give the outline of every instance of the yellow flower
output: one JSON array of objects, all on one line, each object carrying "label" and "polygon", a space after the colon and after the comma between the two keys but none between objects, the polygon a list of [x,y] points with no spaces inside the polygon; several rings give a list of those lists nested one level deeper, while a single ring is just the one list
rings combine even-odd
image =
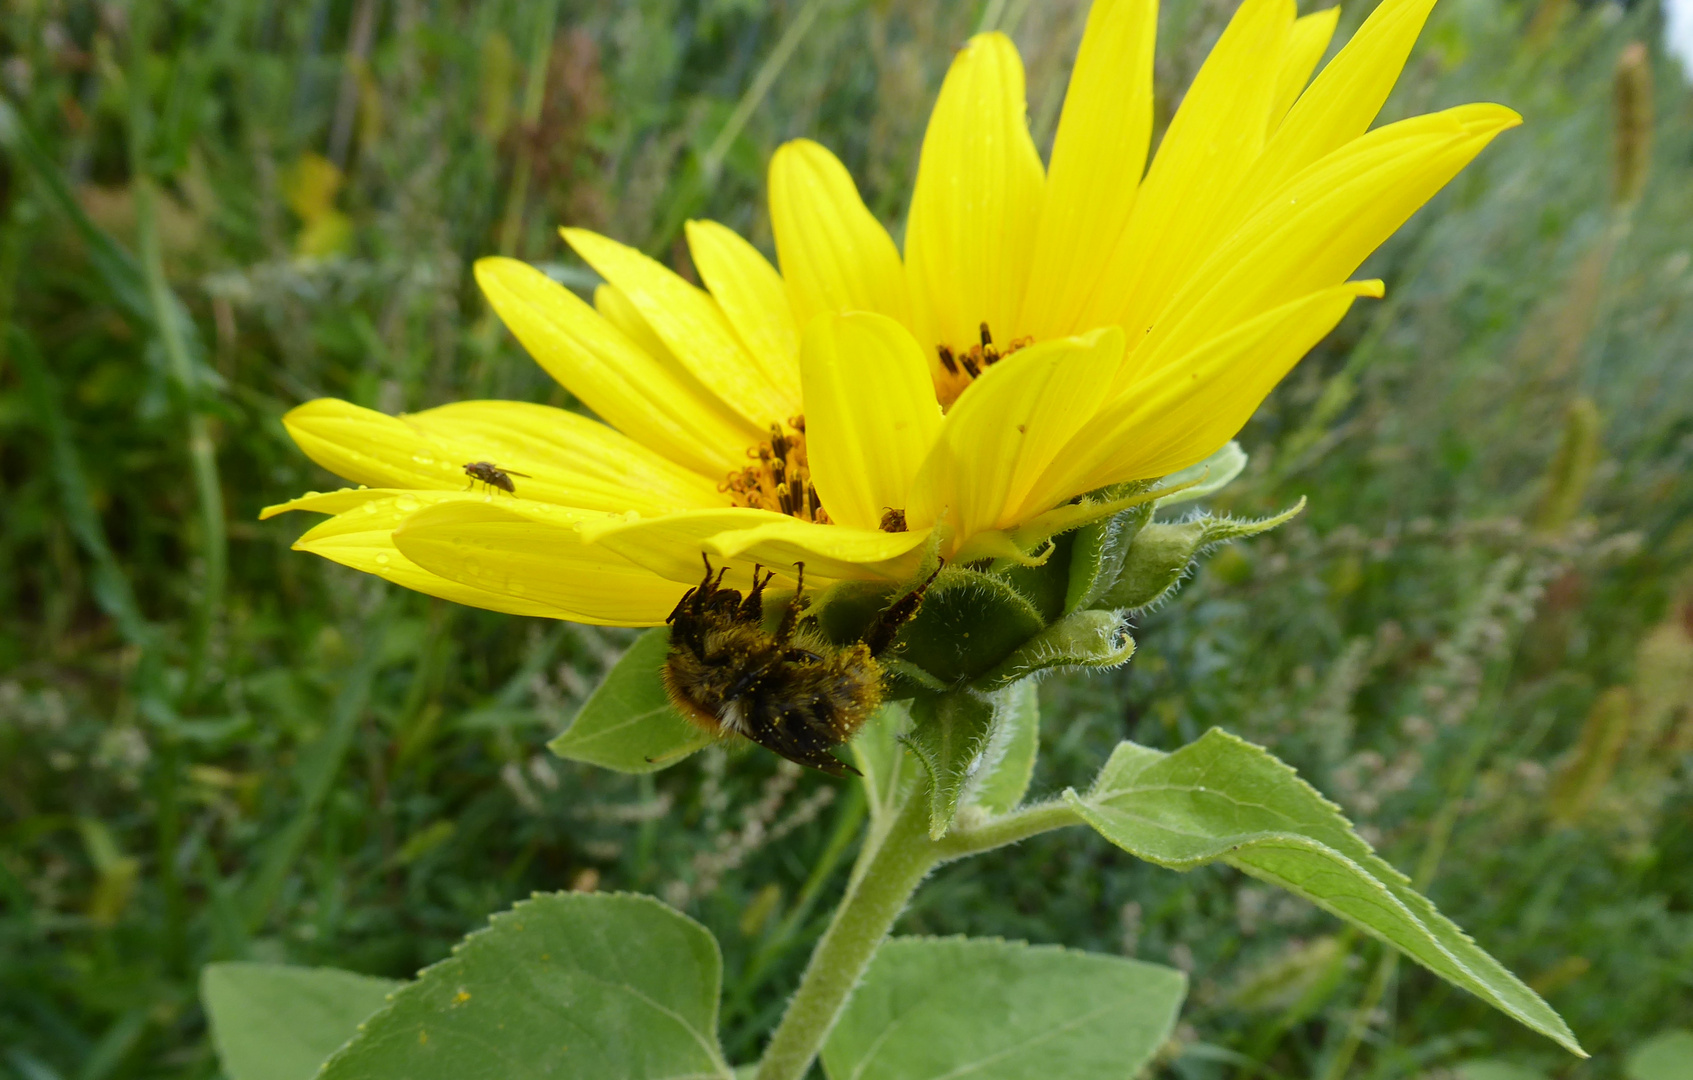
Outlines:
[{"label": "yellow flower", "polygon": [[[1293,0],[1244,0],[1186,94],[1148,169],[1156,0],[1098,0],[1091,12],[1046,168],[1026,128],[1023,67],[1013,44],[999,33],[974,37],[951,65],[926,132],[901,255],[835,156],[809,140],[781,146],[769,167],[770,210],[780,273],[749,243],[715,222],[688,222],[687,239],[703,290],[633,249],[588,231],[565,229],[565,239],[605,280],[590,306],[527,264],[484,258],[475,273],[492,307],[537,361],[604,422],[528,403],[467,402],[396,418],[330,399],[310,402],[284,418],[290,433],[313,460],[363,488],[307,496],[279,507],[332,513],[296,546],[426,593],[498,610],[628,626],[661,623],[708,555],[743,580],[756,562],[785,573],[802,560],[810,580],[907,580],[931,552],[954,559],[1020,556],[1100,507],[1075,504],[1076,497],[1127,481],[1156,479],[1201,461],[1227,443],[1289,368],[1337,323],[1357,296],[1381,296],[1379,281],[1348,281],[1362,260],[1518,116],[1500,105],[1466,105],[1368,130],[1403,65],[1433,0],[1385,0],[1313,81],[1337,20],[1335,9],[1296,19]],[[508,491],[466,480],[466,463],[486,461],[516,477]]]}]

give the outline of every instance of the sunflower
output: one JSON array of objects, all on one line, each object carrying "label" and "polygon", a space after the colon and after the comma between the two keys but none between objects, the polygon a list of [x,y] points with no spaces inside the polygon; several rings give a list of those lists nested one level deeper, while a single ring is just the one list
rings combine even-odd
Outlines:
[{"label": "sunflower", "polygon": [[[1043,540],[1121,504],[1078,497],[1164,477],[1205,460],[1236,434],[1269,391],[1361,296],[1381,297],[1381,282],[1347,280],[1365,258],[1518,116],[1500,105],[1470,104],[1370,129],[1426,18],[1433,0],[1385,0],[1313,80],[1336,24],[1337,9],[1296,18],[1294,0],[1244,0],[1189,88],[1150,162],[1156,0],[1098,0],[1091,10],[1046,167],[1027,129],[1023,65],[1010,39],[994,32],[972,38],[951,64],[925,134],[901,252],[830,151],[805,139],[782,145],[769,165],[770,216],[780,272],[748,241],[713,221],[688,222],[687,243],[703,289],[628,246],[582,229],[564,229],[565,240],[604,279],[591,306],[532,267],[504,257],[480,260],[475,275],[494,310],[533,357],[599,419],[530,403],[473,400],[395,418],[329,398],[299,406],[283,420],[308,457],[360,487],[304,497],[274,508],[331,513],[295,546],[420,591],[478,607],[611,625],[657,625],[698,576],[702,553],[744,581],[757,563],[785,571],[802,561],[810,581],[909,580],[924,560],[1033,559]],[[498,470],[498,486],[466,476],[472,462]]]}]

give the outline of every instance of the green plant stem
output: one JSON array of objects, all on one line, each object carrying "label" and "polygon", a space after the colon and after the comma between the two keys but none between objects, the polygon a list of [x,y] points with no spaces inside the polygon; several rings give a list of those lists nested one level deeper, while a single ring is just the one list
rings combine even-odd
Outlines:
[{"label": "green plant stem", "polygon": [[903,801],[881,827],[873,827],[854,869],[848,891],[812,957],[800,984],[760,1063],[755,1080],[800,1080],[816,1057],[852,991],[922,880],[938,865],[1081,822],[1075,812],[1062,802],[1039,803],[969,828],[957,829],[937,842],[929,838],[929,802],[926,782],[906,786]]},{"label": "green plant stem", "polygon": [[884,830],[873,831],[861,853],[851,886],[814,952],[800,984],[759,1065],[756,1080],[800,1080],[815,1059],[847,999],[917,887],[942,857],[928,837],[929,820],[927,792],[922,785],[911,785],[906,800]]},{"label": "green plant stem", "polygon": [[957,828],[935,844],[942,862],[949,861],[1012,844],[1039,834],[1068,826],[1082,824],[1082,820],[1068,804],[1059,800],[1024,807],[975,827]]}]

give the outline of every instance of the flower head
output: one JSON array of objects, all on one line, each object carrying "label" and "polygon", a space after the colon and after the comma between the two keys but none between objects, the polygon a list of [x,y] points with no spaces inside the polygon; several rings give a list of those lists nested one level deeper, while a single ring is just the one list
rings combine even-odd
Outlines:
[{"label": "flower head", "polygon": [[[482,400],[394,418],[326,398],[297,408],[284,421],[308,456],[363,488],[307,496],[279,507],[332,513],[296,546],[425,592],[485,608],[611,624],[661,623],[709,556],[744,580],[756,563],[783,572],[804,561],[809,580],[908,580],[927,557],[1027,559],[1047,537],[1121,505],[1080,496],[1181,471],[1223,447],[1287,371],[1363,296],[1381,296],[1381,282],[1347,280],[1375,248],[1518,116],[1500,105],[1466,105],[1368,130],[1404,64],[1433,0],[1385,0],[1313,81],[1337,19],[1335,9],[1296,19],[1293,0],[1244,0],[1187,92],[1149,166],[1155,0],[1097,0],[1088,21],[1048,163],[1043,166],[1026,124],[1022,61],[1003,34],[977,35],[954,59],[926,130],[902,254],[830,151],[803,139],[780,147],[770,165],[769,200],[780,273],[748,242],[716,222],[688,222],[687,240],[703,289],[629,247],[582,229],[565,229],[565,239],[605,280],[590,306],[525,263],[491,257],[475,268],[489,303],[532,355],[602,421],[532,404]],[[504,491],[464,475],[473,461],[526,476]]]}]

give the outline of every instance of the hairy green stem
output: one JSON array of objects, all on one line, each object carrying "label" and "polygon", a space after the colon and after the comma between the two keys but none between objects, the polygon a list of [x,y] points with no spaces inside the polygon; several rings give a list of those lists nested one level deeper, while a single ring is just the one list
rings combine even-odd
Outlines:
[{"label": "hairy green stem", "polygon": [[928,839],[929,817],[926,789],[914,784],[887,829],[869,838],[859,860],[859,871],[813,955],[800,984],[760,1063],[756,1080],[800,1080],[816,1057],[852,991],[916,889],[941,858],[936,845]]},{"label": "hairy green stem", "polygon": [[999,847],[1080,822],[1075,812],[1062,802],[1040,803],[949,834],[937,842],[929,838],[929,801],[926,783],[907,784],[903,799],[870,831],[855,867],[848,890],[811,959],[800,984],[759,1065],[756,1080],[800,1080],[815,1059],[852,992],[922,880],[936,865]]},{"label": "hairy green stem", "polygon": [[1065,801],[1054,801],[1028,806],[993,819],[975,827],[957,828],[934,844],[942,862],[949,861],[1001,847],[1049,831],[1082,823],[1082,819]]}]

